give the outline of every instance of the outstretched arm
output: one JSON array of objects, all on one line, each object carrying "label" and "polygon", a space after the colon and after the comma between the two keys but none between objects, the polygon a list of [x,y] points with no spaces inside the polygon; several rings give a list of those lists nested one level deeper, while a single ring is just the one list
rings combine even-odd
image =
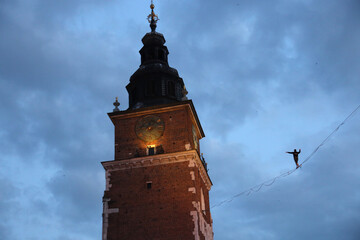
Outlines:
[{"label": "outstretched arm", "polygon": [[299,154],[301,151],[301,149],[299,149]]},{"label": "outstretched arm", "polygon": [[285,153],[293,154],[295,152],[287,152]]}]

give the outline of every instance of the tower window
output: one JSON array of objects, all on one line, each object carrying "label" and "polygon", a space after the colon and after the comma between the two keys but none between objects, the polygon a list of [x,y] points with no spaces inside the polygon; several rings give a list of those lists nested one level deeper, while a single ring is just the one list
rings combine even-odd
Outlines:
[{"label": "tower window", "polygon": [[149,155],[154,155],[155,153],[155,148],[152,147],[148,149],[149,151]]},{"label": "tower window", "polygon": [[149,61],[150,60],[154,59],[154,50],[152,49],[150,49],[147,51],[148,55],[147,53],[148,56]]},{"label": "tower window", "polygon": [[156,154],[156,150],[155,145],[148,145],[147,148],[147,155],[152,155]]},{"label": "tower window", "polygon": [[136,88],[134,88],[131,93],[131,99],[133,104],[135,104],[136,98],[137,100],[137,95]]},{"label": "tower window", "polygon": [[155,81],[153,80],[148,80],[147,83],[146,94],[149,96],[155,96]]},{"label": "tower window", "polygon": [[151,189],[152,187],[152,182],[150,181],[145,183],[147,184],[146,185],[147,189]]},{"label": "tower window", "polygon": [[164,61],[164,51],[161,49],[159,49],[158,52],[158,56],[159,60]]},{"label": "tower window", "polygon": [[206,213],[205,208],[206,210],[205,205],[205,200],[202,188],[201,189],[201,209],[205,215]]},{"label": "tower window", "polygon": [[168,92],[169,96],[171,96],[175,97],[175,84],[173,82],[169,81],[168,84]]}]

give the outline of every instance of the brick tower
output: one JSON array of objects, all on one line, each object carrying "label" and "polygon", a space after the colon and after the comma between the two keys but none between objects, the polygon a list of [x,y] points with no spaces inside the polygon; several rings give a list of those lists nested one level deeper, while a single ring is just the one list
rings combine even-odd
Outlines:
[{"label": "brick tower", "polygon": [[140,51],[141,57],[141,64],[139,68],[130,78],[130,82],[126,87],[129,94],[129,108],[121,112],[118,108],[119,104],[116,98],[114,111],[108,114],[115,127],[115,159],[111,161],[101,162],[105,170],[106,184],[103,200],[103,240],[213,240],[212,221],[209,204],[209,191],[212,185],[207,170],[206,163],[200,152],[199,140],[205,136],[193,104],[186,96],[187,92],[183,80],[179,76],[176,69],[169,67],[167,58],[168,52],[163,35],[155,31],[156,27],[157,17],[154,13],[154,5],[151,3],[151,13],[148,18],[152,30],[141,39],[144,45]]}]

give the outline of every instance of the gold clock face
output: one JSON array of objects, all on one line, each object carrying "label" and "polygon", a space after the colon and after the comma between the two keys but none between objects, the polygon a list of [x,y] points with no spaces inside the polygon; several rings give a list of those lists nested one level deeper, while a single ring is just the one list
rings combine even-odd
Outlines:
[{"label": "gold clock face", "polygon": [[135,130],[137,136],[142,140],[146,142],[151,142],[158,139],[163,135],[164,129],[164,122],[160,117],[153,115],[149,115],[142,118],[136,123]]}]

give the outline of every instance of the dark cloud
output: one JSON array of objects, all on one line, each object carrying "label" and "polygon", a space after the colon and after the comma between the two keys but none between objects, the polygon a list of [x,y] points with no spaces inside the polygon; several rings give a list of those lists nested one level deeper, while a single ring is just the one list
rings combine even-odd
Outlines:
[{"label": "dark cloud", "polygon": [[[241,227],[234,229],[229,233],[222,235],[222,239],[235,239],[235,236],[254,239],[261,239],[268,237],[275,239],[305,239],[314,237],[330,239],[338,239],[339,235],[347,239],[355,239],[359,237],[358,227],[360,219],[357,213],[360,206],[357,191],[359,179],[358,171],[359,163],[352,151],[360,143],[356,135],[360,125],[349,122],[348,126],[344,125],[343,132],[334,136],[328,144],[321,148],[316,155],[299,170],[288,177],[279,179],[270,187],[265,187],[260,191],[247,196],[243,195],[233,200],[232,202],[213,209],[214,218],[225,219],[236,219]],[[232,179],[222,178],[222,187],[229,184],[229,188],[238,189],[234,186],[237,182],[240,187],[238,192],[247,189],[241,185],[253,186],[253,182],[242,176],[242,169],[238,166],[238,177],[232,177]],[[215,226],[227,232],[228,222],[218,222]],[[341,144],[345,141],[351,142],[349,147]],[[221,192],[214,184],[217,193]],[[209,153],[211,157],[213,153]]]},{"label": "dark cloud", "polygon": [[[207,137],[202,140],[202,150],[209,164],[210,174],[214,184],[211,194],[211,203],[215,204],[293,167],[291,156],[284,156],[284,152],[302,146],[302,160],[359,104],[359,77],[360,4],[356,1],[198,1],[184,2],[171,0],[157,3],[155,9],[160,18],[157,30],[165,35],[170,53],[169,60],[171,66],[177,68],[194,102]],[[0,1],[0,125],[0,163],[0,214],[5,220],[0,225],[0,239],[99,239],[101,235],[101,199],[104,188],[104,173],[99,161],[111,160],[113,156],[113,126],[105,113],[112,110],[114,97],[119,96],[122,109],[126,109],[128,101],[125,87],[130,76],[140,64],[141,37],[149,30],[145,17],[149,12],[148,4],[132,1],[66,1],[58,2],[34,0],[30,1]],[[359,239],[359,209],[359,166],[356,156],[359,127],[357,114],[350,119],[302,169],[251,195],[238,198],[213,210],[215,239]],[[16,231],[20,224],[25,231]]]}]

